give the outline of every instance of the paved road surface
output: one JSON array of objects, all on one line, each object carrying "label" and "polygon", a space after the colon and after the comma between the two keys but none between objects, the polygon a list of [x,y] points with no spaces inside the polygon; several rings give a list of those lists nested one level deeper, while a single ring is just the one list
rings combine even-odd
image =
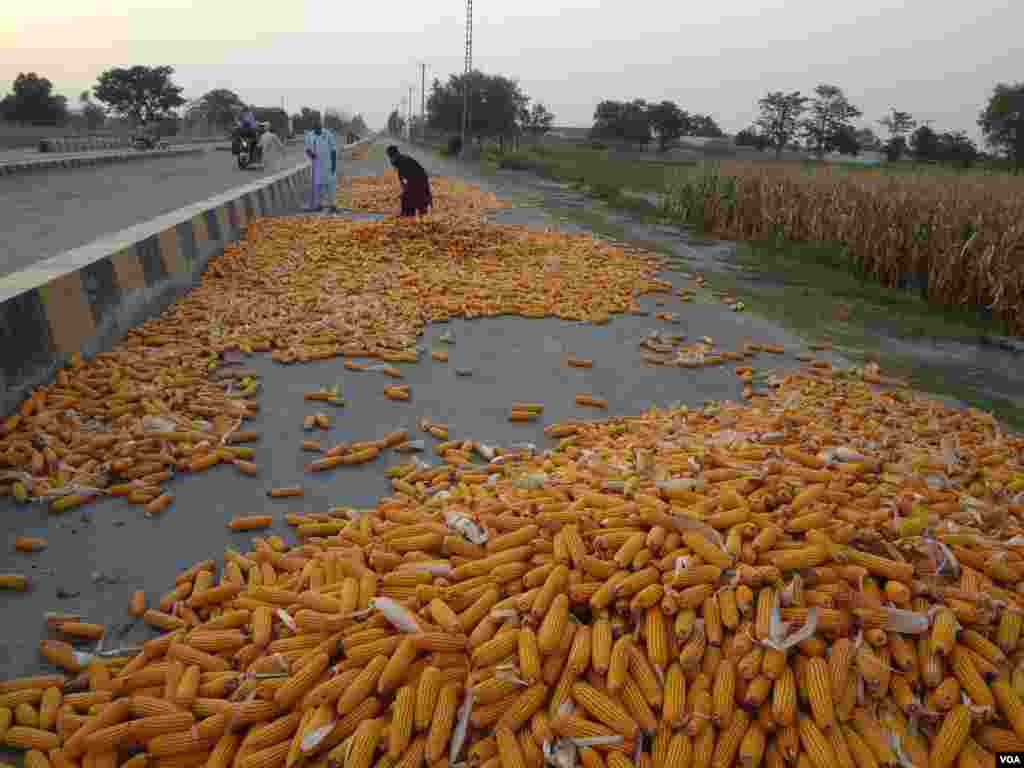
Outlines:
[{"label": "paved road surface", "polygon": [[[39,260],[85,244],[101,237],[251,182],[267,173],[260,170],[239,171],[230,152],[214,151],[203,154],[114,164],[67,170],[51,170],[0,177],[0,275],[19,270]],[[287,147],[286,159],[290,165],[302,160],[302,147]]]},{"label": "paved road surface", "polygon": [[[117,498],[56,517],[40,506],[16,507],[10,498],[0,498],[0,572],[26,572],[36,583],[27,594],[0,593],[6,631],[0,647],[0,678],[41,670],[36,644],[45,636],[44,611],[77,612],[112,629],[125,624],[131,591],[143,588],[152,604],[168,591],[178,570],[204,558],[222,558],[224,547],[250,548],[251,534],[228,532],[225,524],[231,516],[270,513],[278,520],[273,531],[291,540],[284,513],[322,511],[337,505],[368,507],[390,490],[383,467],[409,459],[391,453],[372,464],[307,476],[302,470],[310,455],[300,452],[303,417],[316,411],[302,393],[341,381],[348,407],[330,411],[336,425],[320,439],[327,444],[378,437],[397,427],[416,431],[419,416],[450,424],[452,438],[473,438],[500,445],[530,440],[543,450],[551,445],[542,432],[544,424],[560,420],[596,418],[601,414],[574,406],[575,393],[587,390],[609,399],[608,415],[636,414],[648,405],[682,401],[696,406],[708,399],[739,399],[741,388],[732,366],[704,369],[671,369],[641,365],[637,343],[649,329],[664,329],[694,338],[709,334],[724,349],[736,349],[744,339],[784,344],[795,353],[800,342],[779,328],[749,313],[734,313],[718,303],[685,304],[664,295],[640,299],[640,304],[654,311],[659,301],[683,318],[677,326],[646,316],[621,316],[602,327],[552,320],[501,318],[454,322],[429,327],[420,343],[427,348],[448,348],[450,363],[430,361],[400,365],[414,396],[407,404],[388,401],[381,392],[392,380],[379,373],[346,371],[340,359],[284,367],[273,363],[264,355],[252,356],[245,364],[264,375],[259,415],[246,426],[262,434],[255,461],[263,468],[259,477],[242,477],[230,466],[178,479],[169,488],[177,500],[163,515],[147,520],[140,509]],[[543,424],[509,424],[507,406],[514,401],[545,403]],[[36,555],[15,554],[12,543],[19,533],[47,537],[50,548]],[[378,146],[367,161],[343,163],[344,173],[378,172],[386,167]],[[306,487],[304,498],[272,500],[265,495],[268,488],[298,483]],[[526,223],[555,225],[535,208],[520,207],[502,216]],[[110,644],[134,644],[153,635],[147,627],[137,626],[122,639],[111,639]],[[566,368],[566,353],[595,359],[594,369]],[[432,172],[452,172],[453,166],[415,152]],[[759,361],[761,366],[797,365],[792,355]],[[437,338],[449,328],[454,334],[455,346],[440,345]],[[456,367],[473,369],[471,378],[455,376]],[[59,600],[58,589],[79,595]],[[437,456],[429,451],[423,458],[437,464]],[[665,275],[681,286],[677,275]]]}]

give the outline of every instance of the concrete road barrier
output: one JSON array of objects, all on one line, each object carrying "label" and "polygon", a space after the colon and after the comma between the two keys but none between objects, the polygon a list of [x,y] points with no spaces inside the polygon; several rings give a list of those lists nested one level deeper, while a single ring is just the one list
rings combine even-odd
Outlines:
[{"label": "concrete road barrier", "polygon": [[40,152],[82,152],[116,148],[129,145],[131,140],[127,137],[66,137],[62,138],[45,138],[40,140],[39,145]]},{"label": "concrete road barrier", "polygon": [[0,161],[0,176],[59,168],[70,168],[136,160],[172,155],[195,154],[207,151],[205,147],[172,147],[167,149],[149,150],[127,150],[120,152],[106,152],[102,154],[88,154],[64,156],[50,156],[46,154],[35,157],[10,161]]},{"label": "concrete road barrier", "polygon": [[310,181],[310,167],[307,163],[292,169],[122,231],[0,278],[0,380],[0,413],[9,414],[35,388],[47,382],[76,352],[88,357],[109,349],[136,325],[153,316],[194,285],[212,256],[244,237],[245,229],[257,217],[297,209]]},{"label": "concrete road barrier", "polygon": [[[87,358],[111,348],[133,327],[154,316],[197,283],[210,258],[244,237],[247,226],[258,217],[298,211],[311,181],[311,166],[309,162],[124,230],[0,278],[0,390],[0,415],[9,415],[33,389],[46,383],[77,353]],[[349,153],[357,144],[342,148]]]}]

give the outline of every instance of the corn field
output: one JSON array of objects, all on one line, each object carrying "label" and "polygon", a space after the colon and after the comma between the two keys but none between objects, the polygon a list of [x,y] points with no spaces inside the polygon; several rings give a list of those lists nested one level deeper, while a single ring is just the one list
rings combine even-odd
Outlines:
[{"label": "corn field", "polygon": [[738,240],[781,240],[841,244],[852,268],[863,276],[892,288],[917,288],[927,300],[938,305],[967,307],[1001,323],[1010,333],[1024,333],[1024,179],[1003,175],[978,173],[953,177],[923,174],[897,175],[872,171],[749,162],[704,163],[694,172],[682,172],[666,185],[665,212],[701,231]]}]

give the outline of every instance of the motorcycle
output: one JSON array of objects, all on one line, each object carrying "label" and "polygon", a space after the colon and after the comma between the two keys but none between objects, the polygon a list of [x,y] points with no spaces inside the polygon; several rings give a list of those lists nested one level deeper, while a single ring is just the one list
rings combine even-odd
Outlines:
[{"label": "motorcycle", "polygon": [[245,170],[249,165],[262,163],[262,151],[259,145],[258,140],[247,136],[237,136],[233,142],[232,147],[232,151],[236,156],[239,169]]},{"label": "motorcycle", "polygon": [[133,137],[131,141],[131,146],[137,150],[144,151],[158,149],[170,149],[170,143],[154,135],[145,134],[141,134]]}]

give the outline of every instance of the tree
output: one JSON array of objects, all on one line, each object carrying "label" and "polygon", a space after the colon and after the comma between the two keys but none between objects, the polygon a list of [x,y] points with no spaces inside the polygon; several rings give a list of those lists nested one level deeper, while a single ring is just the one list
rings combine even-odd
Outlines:
[{"label": "tree", "polygon": [[333,131],[337,134],[344,133],[351,119],[346,111],[335,108],[326,108],[324,114],[323,127]]},{"label": "tree", "polygon": [[893,136],[883,144],[883,149],[889,162],[896,162],[905,156],[908,151],[908,144],[905,136]]},{"label": "tree", "polygon": [[87,130],[94,131],[103,126],[106,120],[106,114],[103,108],[91,100],[91,91],[85,90],[79,96],[79,103],[81,107],[82,117],[85,123]]},{"label": "tree", "polygon": [[920,161],[935,161],[940,159],[941,152],[939,135],[928,125],[921,125],[910,136],[909,144],[915,158]]},{"label": "tree", "polygon": [[293,115],[293,130],[298,133],[313,129],[316,124],[323,125],[322,118],[320,111],[312,109],[308,107],[302,107],[299,114]]},{"label": "tree", "polygon": [[357,113],[352,119],[349,126],[351,132],[360,136],[365,136],[370,132],[362,115]]},{"label": "tree", "polygon": [[1010,85],[1002,83],[996,85],[987,105],[980,115],[978,122],[984,134],[986,142],[992,148],[1005,154],[1014,164],[1015,173],[1019,173],[1024,164],[1024,81]]},{"label": "tree", "polygon": [[[524,129],[520,121],[529,101],[529,97],[524,94],[515,80],[499,75],[484,78],[482,84],[473,88],[471,96],[479,86],[483,110],[475,112],[471,110],[470,117],[473,123],[475,135],[497,138],[503,148],[506,139],[518,137]],[[482,118],[482,122],[478,121],[477,117]]]},{"label": "tree", "polygon": [[942,160],[963,168],[970,167],[979,157],[979,152],[975,144],[963,130],[942,133],[939,137],[939,156]]},{"label": "tree", "polygon": [[243,111],[245,104],[235,92],[227,89],[215,89],[208,92],[188,106],[186,114],[188,120],[202,120],[222,130],[229,130],[234,126],[239,114]]},{"label": "tree", "polygon": [[856,156],[860,154],[861,149],[856,130],[851,125],[845,125],[838,128],[831,137],[829,143],[830,149],[844,155],[849,155]]},{"label": "tree", "polygon": [[594,114],[594,124],[590,133],[593,138],[613,139],[644,146],[650,141],[652,127],[647,103],[641,99],[636,99],[630,102],[621,102],[605,100],[598,104]]},{"label": "tree", "polygon": [[688,131],[685,135],[697,137],[712,138],[722,138],[725,134],[714,119],[709,115],[695,113],[689,116],[689,124]]},{"label": "tree", "polygon": [[50,80],[33,72],[19,74],[13,83],[12,93],[7,95],[0,103],[0,116],[9,121],[42,125],[55,125],[65,123],[68,117],[67,102],[65,97],[52,94],[53,85]]},{"label": "tree", "polygon": [[757,126],[752,126],[738,132],[733,140],[737,146],[745,146],[755,148],[761,153],[770,146],[770,140],[762,131],[758,130]]},{"label": "tree", "polygon": [[853,128],[852,120],[862,115],[861,111],[849,102],[842,89],[835,85],[821,84],[815,88],[813,99],[810,104],[810,116],[800,124],[810,147],[821,158],[828,152],[839,150],[840,145],[848,149],[856,146],[856,141],[851,142]]},{"label": "tree", "polygon": [[536,102],[528,109],[524,106],[521,114],[519,118],[520,124],[524,131],[536,138],[546,133],[551,130],[554,120],[554,116],[542,102]]},{"label": "tree", "polygon": [[595,108],[593,125],[589,133],[592,138],[619,138],[622,131],[623,115],[625,106],[624,102],[609,100],[601,100]]},{"label": "tree", "polygon": [[916,126],[916,122],[910,113],[893,109],[890,113],[877,122],[889,131],[889,138],[883,147],[890,161],[898,160],[905,154],[907,146],[907,134],[913,131]]},{"label": "tree", "polygon": [[272,130],[279,136],[286,136],[288,132],[288,115],[286,111],[279,107],[253,107],[253,115],[258,122],[265,122],[270,124]]},{"label": "tree", "polygon": [[760,116],[756,123],[765,133],[776,153],[776,158],[780,157],[782,151],[797,133],[801,117],[807,108],[807,97],[802,96],[798,90],[788,94],[779,91],[770,93],[759,101]]},{"label": "tree", "polygon": [[651,128],[659,143],[659,150],[664,152],[668,144],[687,134],[691,127],[691,119],[689,114],[672,101],[665,100],[657,104],[653,104],[648,107],[648,117]]},{"label": "tree", "polygon": [[171,113],[156,120],[155,124],[158,135],[163,136],[176,136],[180,130],[182,122],[182,118],[178,114]]},{"label": "tree", "polygon": [[912,117],[911,113],[892,109],[890,113],[877,122],[888,130],[890,138],[901,136],[905,136],[916,128],[916,122]]},{"label": "tree", "polygon": [[172,82],[173,67],[167,66],[152,67],[138,65],[128,68],[114,68],[106,71],[99,76],[97,85],[93,90],[95,97],[117,115],[127,118],[136,126],[160,121],[173,115],[173,110],[187,103],[180,95],[183,89]]},{"label": "tree", "polygon": [[393,110],[388,118],[387,125],[388,133],[394,136],[401,134],[404,128],[405,122],[402,118],[397,110]]},{"label": "tree", "polygon": [[427,103],[427,124],[434,130],[447,133],[456,133],[462,130],[464,90],[469,88],[469,123],[467,130],[469,137],[498,139],[503,145],[505,139],[516,136],[522,128],[520,121],[529,99],[520,89],[516,81],[500,75],[489,75],[476,70],[468,74],[450,76],[448,82],[443,84],[435,78]]},{"label": "tree", "polygon": [[881,151],[882,147],[881,141],[872,129],[868,127],[863,127],[855,131],[855,136],[861,151]]}]

